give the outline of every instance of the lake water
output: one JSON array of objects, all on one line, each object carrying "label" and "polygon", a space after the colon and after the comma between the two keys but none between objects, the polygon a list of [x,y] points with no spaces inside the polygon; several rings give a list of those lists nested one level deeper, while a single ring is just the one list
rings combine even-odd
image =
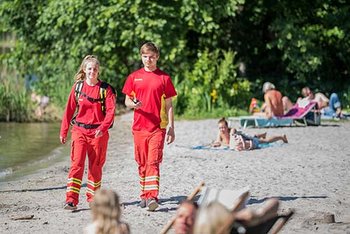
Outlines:
[{"label": "lake water", "polygon": [[59,140],[59,133],[60,123],[0,123],[0,182],[5,181],[14,180],[19,177],[30,174],[41,168],[46,167],[61,160],[65,157],[69,157],[69,144],[62,146]]}]

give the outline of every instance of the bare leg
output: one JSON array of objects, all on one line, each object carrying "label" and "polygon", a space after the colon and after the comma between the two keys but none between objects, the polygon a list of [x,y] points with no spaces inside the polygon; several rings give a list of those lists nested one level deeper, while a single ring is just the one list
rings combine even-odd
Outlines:
[{"label": "bare leg", "polygon": [[251,208],[246,208],[236,213],[236,220],[238,220],[244,224],[248,226],[254,226],[264,222],[272,218],[277,216],[277,211],[279,206],[279,202],[278,199],[272,198],[266,201],[261,207],[256,210],[255,210]]},{"label": "bare leg", "polygon": [[255,215],[256,219],[251,221],[250,225],[256,225],[264,222],[272,218],[277,216],[278,206],[279,208],[279,203],[278,199],[274,198],[270,198],[272,199],[268,199],[260,208],[256,210]]},{"label": "bare leg", "polygon": [[285,114],[286,113],[293,107],[293,104],[287,96],[284,96],[282,99],[282,101]]},{"label": "bare leg", "polygon": [[275,142],[279,140],[281,140],[285,143],[288,143],[288,139],[287,139],[286,135],[282,135],[284,136],[273,136],[263,139],[259,139],[259,143],[270,143]]},{"label": "bare leg", "polygon": [[266,131],[265,133],[259,134],[255,134],[255,138],[256,137],[260,139],[265,139],[267,134]]}]

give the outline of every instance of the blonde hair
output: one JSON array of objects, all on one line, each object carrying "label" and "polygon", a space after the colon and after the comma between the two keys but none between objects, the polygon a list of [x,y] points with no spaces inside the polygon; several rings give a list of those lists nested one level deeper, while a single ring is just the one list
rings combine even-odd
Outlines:
[{"label": "blonde hair", "polygon": [[158,47],[153,43],[151,42],[147,42],[143,44],[140,49],[140,55],[144,54],[142,53],[153,52],[159,56],[160,54]]},{"label": "blonde hair", "polygon": [[88,55],[86,56],[85,56],[80,66],[78,71],[75,76],[75,80],[77,81],[86,79],[85,78],[85,74],[84,70],[88,62],[92,62],[96,64],[99,68],[100,64],[98,60],[97,56],[92,55]]},{"label": "blonde hair", "polygon": [[218,230],[222,227],[230,216],[230,214],[229,210],[220,203],[218,202],[212,202],[206,206],[200,208],[198,213],[196,219],[194,230],[194,234],[216,234]]},{"label": "blonde hair", "polygon": [[118,194],[112,190],[100,189],[96,191],[93,202],[91,207],[93,219],[96,226],[96,234],[117,234],[115,233],[121,234],[125,234],[129,233],[129,229],[128,225],[120,221],[121,212]]}]

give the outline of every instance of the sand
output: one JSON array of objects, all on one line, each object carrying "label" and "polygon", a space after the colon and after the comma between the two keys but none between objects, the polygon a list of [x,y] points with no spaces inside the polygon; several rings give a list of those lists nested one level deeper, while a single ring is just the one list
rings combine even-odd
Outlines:
[{"label": "sand", "polygon": [[[208,187],[220,189],[237,189],[250,186],[251,198],[248,205],[254,208],[270,197],[276,197],[282,202],[279,212],[283,213],[291,209],[295,209],[295,214],[280,233],[350,233],[350,122],[328,122],[316,127],[296,127],[257,129],[245,129],[246,133],[261,133],[266,132],[270,135],[287,134],[289,144],[278,144],[272,147],[252,151],[240,152],[225,150],[195,150],[190,147],[207,144],[215,138],[217,130],[216,119],[192,121],[176,121],[176,139],[173,144],[165,146],[163,162],[161,166],[160,208],[155,212],[149,212],[138,207],[139,191],[137,165],[133,158],[133,149],[132,136],[130,131],[132,114],[128,113],[116,118],[114,126],[110,131],[110,139],[107,159],[104,170],[102,187],[117,190],[123,205],[123,220],[129,223],[132,233],[159,233],[162,228],[175,213],[178,203],[191,193],[200,182],[204,181]],[[0,233],[82,233],[83,229],[91,220],[90,210],[85,199],[86,186],[81,189],[80,202],[77,212],[71,212],[63,209],[66,181],[69,164],[69,155],[65,160],[17,181],[0,183]],[[334,215],[335,222],[329,222],[329,215]],[[86,182],[86,174],[82,181]]]}]

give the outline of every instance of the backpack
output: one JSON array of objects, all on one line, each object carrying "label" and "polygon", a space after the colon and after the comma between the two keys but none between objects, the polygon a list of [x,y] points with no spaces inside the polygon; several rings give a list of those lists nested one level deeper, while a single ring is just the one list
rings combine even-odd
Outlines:
[{"label": "backpack", "polygon": [[[82,91],[83,86],[84,84],[84,80],[80,80],[76,82],[75,89],[75,95],[77,106],[76,113],[72,119],[71,124],[75,124],[76,123],[75,119],[79,108],[78,101],[79,97],[82,96],[92,102],[100,102],[101,104],[101,109],[104,115],[106,114],[106,107],[105,103],[107,90],[108,87],[111,87],[113,93],[115,94],[115,92],[114,88],[107,83],[103,81],[101,83],[99,91],[100,96],[101,97],[97,99],[90,97]],[[113,122],[110,127],[111,129],[113,126]]]}]

